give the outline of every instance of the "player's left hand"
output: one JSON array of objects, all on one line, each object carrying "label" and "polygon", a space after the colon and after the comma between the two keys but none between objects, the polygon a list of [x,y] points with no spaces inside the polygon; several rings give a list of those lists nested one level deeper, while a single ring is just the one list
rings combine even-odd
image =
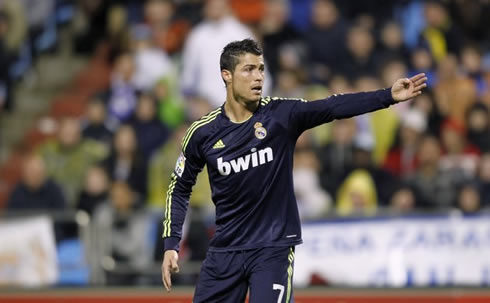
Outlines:
[{"label": "player's left hand", "polygon": [[424,73],[421,73],[409,78],[398,79],[393,85],[391,89],[392,98],[398,102],[406,101],[411,99],[421,94],[423,89],[427,86],[426,82],[427,78]]},{"label": "player's left hand", "polygon": [[165,251],[163,260],[162,265],[162,281],[168,293],[169,292],[170,292],[172,285],[171,278],[171,274],[173,273],[177,273],[179,272],[178,259],[178,252],[174,250],[168,250],[166,251]]}]

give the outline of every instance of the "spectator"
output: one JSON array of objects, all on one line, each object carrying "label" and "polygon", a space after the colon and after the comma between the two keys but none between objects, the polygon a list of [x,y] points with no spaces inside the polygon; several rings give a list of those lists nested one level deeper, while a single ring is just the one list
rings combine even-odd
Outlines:
[{"label": "spectator", "polygon": [[441,133],[441,138],[444,150],[444,153],[440,161],[440,168],[444,171],[454,170],[462,172],[468,177],[474,177],[476,173],[480,151],[474,146],[468,143],[466,137],[466,131],[465,126],[455,120],[449,119],[443,123]]},{"label": "spectator", "polygon": [[145,25],[137,25],[132,27],[131,31],[132,47],[134,54],[135,70],[133,78],[133,82],[136,88],[141,91],[150,91],[156,83],[173,72],[173,67],[169,57],[163,50],[154,46],[151,35],[151,29]]},{"label": "spectator", "polygon": [[490,40],[490,20],[486,17],[490,15],[490,6],[488,2],[476,1],[451,1],[443,3],[448,7],[450,14],[453,19],[452,21],[460,27],[465,36],[465,40],[482,42],[482,46],[489,46],[488,43]]},{"label": "spectator", "polygon": [[412,189],[408,186],[402,186],[394,192],[392,196],[389,204],[390,210],[396,214],[406,214],[414,211],[416,206],[416,199],[415,194]]},{"label": "spectator", "polygon": [[480,210],[481,206],[481,202],[479,190],[478,185],[473,183],[465,183],[461,188],[458,194],[457,207],[460,210],[465,214],[472,214],[476,213]]},{"label": "spectator", "polygon": [[389,200],[393,193],[394,189],[398,187],[399,178],[387,171],[377,166],[373,160],[374,142],[372,136],[365,133],[356,135],[354,142],[354,146],[352,160],[352,164],[348,171],[348,175],[353,171],[362,170],[369,174],[370,177],[374,182],[377,195],[377,205],[386,206],[389,202]]},{"label": "spectator", "polygon": [[459,55],[463,43],[462,34],[459,28],[452,22],[445,6],[440,1],[434,0],[426,1],[424,9],[424,13],[427,24],[425,29],[424,29],[420,38],[423,44],[426,44],[430,49],[433,56],[438,62],[445,58],[448,53],[456,54]]},{"label": "spectator", "polygon": [[490,208],[490,153],[486,153],[481,156],[478,172],[477,179],[479,184],[480,190],[481,201],[482,207]]},{"label": "spectator", "polygon": [[457,197],[457,190],[461,184],[465,181],[464,175],[459,171],[448,171],[444,172],[440,169],[439,164],[441,153],[441,149],[437,138],[429,135],[422,138],[417,154],[419,161],[419,165],[416,170],[414,175],[408,179],[409,185],[412,186],[420,200],[420,206],[425,208],[438,209],[446,209],[454,205]]},{"label": "spectator", "polygon": [[403,35],[400,24],[394,21],[388,21],[382,26],[380,36],[380,45],[378,51],[384,60],[393,60],[400,61],[404,64],[408,64],[407,60],[410,58],[410,54],[403,42]]},{"label": "spectator", "polygon": [[107,111],[105,105],[101,99],[94,97],[86,107],[85,119],[83,122],[83,130],[82,132],[83,138],[90,139],[97,141],[104,144],[109,147],[112,141],[113,134],[113,130],[115,127],[115,120],[112,124],[109,120],[107,116]]},{"label": "spectator", "polygon": [[[213,107],[221,106],[225,99],[225,91],[224,84],[221,78],[220,71],[216,66],[219,66],[219,56],[214,55],[220,53],[225,45],[230,42],[236,40],[253,37],[252,32],[235,18],[232,15],[226,0],[207,0],[204,6],[204,21],[194,27],[187,39],[182,56],[183,67],[181,77],[181,88],[187,97],[198,96],[208,100]],[[264,89],[266,95],[268,90]]]},{"label": "spectator", "polygon": [[61,188],[46,175],[46,168],[43,159],[37,155],[30,155],[25,158],[22,168],[22,179],[16,186],[11,194],[7,203],[7,210],[64,210],[66,206],[65,200]]},{"label": "spectator", "polygon": [[[146,22],[151,28],[154,45],[171,55],[180,51],[184,43],[186,37],[191,28],[191,25],[186,18],[181,18],[177,17],[175,12],[176,6],[172,0],[149,0],[144,5],[144,17]],[[184,6],[185,4],[192,5],[192,3],[180,3],[179,6]],[[189,13],[189,7],[186,7],[186,13]]]},{"label": "spectator", "polygon": [[490,152],[490,125],[489,121],[490,117],[488,108],[484,105],[480,103],[475,103],[469,110],[467,114],[466,124],[468,128],[467,136],[469,143],[475,146],[482,152]]},{"label": "spectator", "polygon": [[367,171],[360,169],[358,170],[354,170],[345,180],[339,189],[337,196],[337,214],[341,216],[365,216],[374,215],[377,210],[377,197],[374,182]]},{"label": "spectator", "polygon": [[137,139],[135,131],[130,125],[122,125],[116,132],[113,141],[112,149],[110,154],[102,163],[102,164],[111,180],[115,181],[126,182],[131,188],[131,189],[140,195],[142,201],[146,197],[147,163],[141,153],[137,144]]},{"label": "spectator", "polygon": [[128,26],[128,11],[124,6],[120,5],[112,5],[108,10],[107,14],[107,18],[106,39],[108,43],[109,47],[109,53],[108,58],[110,63],[111,62],[120,55],[124,53],[129,51],[130,47],[130,36]]},{"label": "spectator", "polygon": [[20,55],[22,49],[25,45],[28,34],[28,26],[23,4],[19,1],[3,1],[1,10],[5,13],[7,24],[5,39],[5,44],[9,53],[16,57]]},{"label": "spectator", "polygon": [[88,169],[86,176],[83,189],[79,196],[77,205],[77,209],[82,210],[86,212],[90,215],[92,215],[95,209],[103,202],[107,200],[108,196],[109,186],[110,186],[107,174],[103,168],[99,166],[93,166]]},{"label": "spectator", "polygon": [[46,164],[47,174],[56,182],[61,185],[69,207],[74,208],[78,196],[83,186],[84,177],[89,167],[106,157],[108,150],[103,144],[89,139],[82,139],[81,134],[80,123],[77,118],[69,117],[61,118],[58,131],[57,138],[49,141],[43,144],[39,147],[39,151]]},{"label": "spectator", "polygon": [[392,59],[388,60],[388,58],[383,65],[381,69],[381,74],[380,74],[382,82],[383,87],[390,87],[394,80],[402,78],[408,76],[407,66],[402,60]]},{"label": "spectator", "polygon": [[174,90],[176,90],[175,83],[172,82],[172,79],[167,77],[158,81],[153,89],[153,93],[157,99],[158,105],[158,117],[162,123],[170,129],[174,129],[183,123],[185,117],[184,106],[179,94]]},{"label": "spectator", "polygon": [[259,30],[262,36],[264,52],[264,57],[268,69],[274,81],[276,80],[278,72],[280,68],[280,63],[279,59],[280,55],[280,49],[285,45],[298,43],[301,39],[300,34],[288,23],[289,9],[290,9],[288,1],[284,0],[265,0],[265,11],[263,16],[259,25]]},{"label": "spectator", "polygon": [[409,76],[415,75],[419,73],[425,73],[427,78],[428,78],[427,83],[427,88],[433,88],[438,81],[437,74],[435,69],[436,65],[433,59],[432,55],[428,49],[424,47],[418,47],[411,52],[410,56],[410,63],[411,69],[409,72]]},{"label": "spectator", "polygon": [[380,61],[375,51],[375,40],[372,33],[367,29],[358,25],[350,28],[347,34],[346,38],[347,58],[342,63],[342,70],[344,74],[352,79],[358,78],[358,77],[371,74],[378,69],[380,65]]},{"label": "spectator", "polygon": [[399,131],[399,140],[390,150],[384,162],[384,168],[391,172],[394,175],[400,177],[407,177],[415,171],[416,163],[416,154],[420,138],[425,131],[427,122],[423,113],[415,109],[411,109],[403,115]]},{"label": "spectator", "polygon": [[54,17],[55,0],[40,1],[32,0],[21,0],[23,5],[23,9],[26,13],[26,19],[28,26],[28,32],[32,58],[37,59],[39,52],[39,39],[46,29],[48,21],[49,23]]},{"label": "spectator", "polygon": [[334,1],[328,0],[315,0],[311,8],[311,20],[312,24],[306,33],[305,38],[308,50],[308,57],[310,61],[313,80],[319,80],[323,82],[333,75],[342,71],[342,66],[345,61],[345,55],[346,51],[345,44],[345,38],[347,34],[348,27],[346,23],[342,18]]},{"label": "spectator", "polygon": [[484,83],[482,67],[482,58],[480,49],[475,45],[470,44],[462,48],[461,57],[461,62],[462,68],[466,76],[474,81],[478,95],[482,95],[484,87]]},{"label": "spectator", "polygon": [[299,70],[284,70],[279,70],[277,77],[277,84],[276,89],[273,94],[273,95],[277,96],[281,96],[287,98],[302,98],[305,94],[305,88],[302,82],[301,76]]},{"label": "spectator", "polygon": [[111,79],[111,87],[109,93],[108,105],[109,118],[114,119],[121,123],[126,122],[132,115],[137,103],[137,93],[136,88],[133,82],[134,80],[134,61],[131,54],[127,53],[123,53],[116,58]]},{"label": "spectator", "polygon": [[310,132],[305,132],[298,138],[294,156],[294,166],[293,170],[294,188],[295,195],[297,198],[300,217],[302,221],[306,221],[315,219],[319,219],[327,215],[332,203],[332,198],[326,191],[321,188],[320,181],[318,174],[319,165],[318,160],[311,147],[311,143]]},{"label": "spectator", "polygon": [[439,111],[435,103],[432,92],[427,89],[422,94],[418,96],[412,101],[412,105],[414,109],[419,111],[423,113],[426,118],[427,122],[427,132],[438,137],[440,133],[440,127],[443,121],[443,117]]},{"label": "spectator", "polygon": [[350,93],[354,91],[354,89],[349,81],[346,77],[339,74],[334,74],[331,78],[328,83],[328,87],[331,92],[331,93],[336,94],[346,93]]},{"label": "spectator", "polygon": [[95,210],[94,217],[94,233],[96,242],[97,254],[97,260],[102,261],[108,257],[116,262],[116,266],[123,264],[132,270],[125,273],[112,272],[109,268],[103,266],[106,270],[106,283],[109,285],[133,285],[137,283],[138,279],[138,272],[148,265],[152,253],[147,248],[146,235],[148,230],[148,220],[143,211],[136,207],[140,204],[128,184],[121,182],[115,182],[112,186],[110,192],[110,199]]},{"label": "spectator", "polygon": [[73,44],[75,52],[82,54],[89,54],[94,52],[97,45],[104,38],[105,32],[101,29],[106,29],[107,20],[108,2],[104,1],[79,1],[75,8],[75,10],[72,25],[73,29]]},{"label": "spectator", "polygon": [[460,123],[464,123],[465,119],[465,114],[470,107],[476,102],[476,87],[473,80],[459,74],[458,69],[458,63],[456,57],[452,55],[449,55],[440,61],[438,68],[438,76],[439,82],[434,87],[434,96],[439,110],[443,115],[456,120]]},{"label": "spectator", "polygon": [[134,115],[130,123],[135,132],[139,148],[145,158],[150,158],[155,150],[157,149],[166,141],[170,134],[170,130],[162,124],[156,115],[156,104],[153,96],[148,94],[142,94],[139,98],[137,107]]},{"label": "spectator", "polygon": [[342,120],[337,120],[332,123],[331,136],[331,140],[327,145],[320,147],[317,152],[320,168],[320,182],[323,188],[333,196],[336,195],[336,192],[348,170],[352,166],[353,146],[353,142],[356,131],[355,119],[344,119]]}]

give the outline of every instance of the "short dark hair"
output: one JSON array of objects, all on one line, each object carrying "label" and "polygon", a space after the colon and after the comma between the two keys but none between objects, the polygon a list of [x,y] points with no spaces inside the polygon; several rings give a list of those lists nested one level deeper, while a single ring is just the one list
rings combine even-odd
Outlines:
[{"label": "short dark hair", "polygon": [[263,54],[262,50],[257,43],[257,42],[251,39],[243,39],[245,40],[231,42],[225,46],[221,54],[220,61],[220,69],[225,70],[234,71],[236,66],[239,62],[238,57],[243,54],[250,53],[259,56]]}]

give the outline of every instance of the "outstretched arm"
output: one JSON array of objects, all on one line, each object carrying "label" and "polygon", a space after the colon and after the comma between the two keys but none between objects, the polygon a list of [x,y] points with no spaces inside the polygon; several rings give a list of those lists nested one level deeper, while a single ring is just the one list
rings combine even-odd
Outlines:
[{"label": "outstretched arm", "polygon": [[398,102],[406,101],[411,99],[421,94],[423,89],[427,86],[426,82],[427,78],[424,73],[421,73],[409,78],[398,79],[393,85],[391,89],[392,98]]},{"label": "outstretched arm", "polygon": [[347,118],[382,109],[398,102],[409,100],[421,94],[422,89],[426,86],[427,79],[423,73],[409,78],[398,79],[391,88],[387,88],[369,92],[350,93],[331,96],[325,99],[307,102],[293,101],[289,102],[290,106],[284,106],[285,110],[289,109],[290,113],[288,122],[291,129],[297,136],[305,130],[333,120]]}]

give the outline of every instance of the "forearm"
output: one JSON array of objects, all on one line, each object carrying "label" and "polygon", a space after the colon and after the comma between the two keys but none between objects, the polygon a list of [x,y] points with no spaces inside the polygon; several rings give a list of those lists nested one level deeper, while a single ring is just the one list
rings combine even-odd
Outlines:
[{"label": "forearm", "polygon": [[292,111],[291,116],[294,123],[295,129],[302,131],[337,119],[347,118],[385,108],[395,103],[391,94],[391,90],[388,88],[375,91],[334,95],[324,99],[307,102],[297,102],[295,107]]},{"label": "forearm", "polygon": [[182,237],[182,228],[187,210],[190,194],[190,190],[180,182],[178,181],[176,176],[174,174],[167,193],[165,212],[165,219],[163,223],[163,233],[162,237],[164,238],[164,250],[172,249],[173,250],[179,251],[179,243]]},{"label": "forearm", "polygon": [[352,117],[388,107],[391,105],[396,103],[392,97],[390,88],[368,92],[353,93],[338,95],[334,95],[324,100],[323,109],[330,113],[332,120]]}]

